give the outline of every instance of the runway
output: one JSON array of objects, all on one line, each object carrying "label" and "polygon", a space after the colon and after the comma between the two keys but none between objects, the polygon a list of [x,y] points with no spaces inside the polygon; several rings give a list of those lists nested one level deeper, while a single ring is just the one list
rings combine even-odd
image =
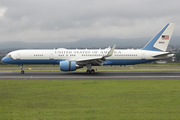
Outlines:
[{"label": "runway", "polygon": [[127,71],[125,72],[119,71],[117,72],[97,72],[94,74],[87,74],[83,72],[27,72],[24,74],[20,74],[20,72],[0,72],[0,80],[165,80],[169,79],[176,80],[180,80],[180,71],[155,71],[151,72],[147,71],[146,72],[142,71],[138,71],[132,72]]}]

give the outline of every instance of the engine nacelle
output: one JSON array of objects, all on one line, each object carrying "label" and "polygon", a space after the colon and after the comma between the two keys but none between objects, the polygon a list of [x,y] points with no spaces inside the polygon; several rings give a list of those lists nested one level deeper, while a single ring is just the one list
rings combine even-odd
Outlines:
[{"label": "engine nacelle", "polygon": [[76,62],[74,61],[64,61],[60,62],[60,70],[63,71],[75,71],[76,69]]}]

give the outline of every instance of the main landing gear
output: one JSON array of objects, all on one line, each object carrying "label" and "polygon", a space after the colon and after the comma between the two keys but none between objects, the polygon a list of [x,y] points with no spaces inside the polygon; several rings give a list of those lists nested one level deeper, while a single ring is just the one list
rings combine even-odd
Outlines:
[{"label": "main landing gear", "polygon": [[21,66],[21,74],[24,74],[23,65],[18,65]]},{"label": "main landing gear", "polygon": [[89,74],[94,74],[95,72],[94,68],[93,70],[91,64],[88,64],[86,65],[87,69],[86,73]]},{"label": "main landing gear", "polygon": [[95,72],[95,70],[93,69],[91,70],[87,70],[86,73],[89,74],[94,74]]}]

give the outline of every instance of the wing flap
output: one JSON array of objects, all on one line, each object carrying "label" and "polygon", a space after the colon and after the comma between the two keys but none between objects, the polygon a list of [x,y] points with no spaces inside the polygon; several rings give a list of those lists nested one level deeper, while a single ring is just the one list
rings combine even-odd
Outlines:
[{"label": "wing flap", "polygon": [[76,62],[86,61],[97,60],[103,58],[101,57],[95,57],[91,58],[81,59],[76,60]]}]

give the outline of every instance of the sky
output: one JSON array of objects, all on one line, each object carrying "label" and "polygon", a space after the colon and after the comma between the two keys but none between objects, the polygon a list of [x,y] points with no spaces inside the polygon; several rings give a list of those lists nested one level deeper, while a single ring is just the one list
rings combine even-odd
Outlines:
[{"label": "sky", "polygon": [[33,42],[72,42],[84,39],[121,38],[134,38],[153,37],[169,22],[177,24],[174,31],[173,36],[179,36],[180,30],[180,6],[179,8],[180,2],[179,0],[0,0],[0,42],[14,41]]}]

